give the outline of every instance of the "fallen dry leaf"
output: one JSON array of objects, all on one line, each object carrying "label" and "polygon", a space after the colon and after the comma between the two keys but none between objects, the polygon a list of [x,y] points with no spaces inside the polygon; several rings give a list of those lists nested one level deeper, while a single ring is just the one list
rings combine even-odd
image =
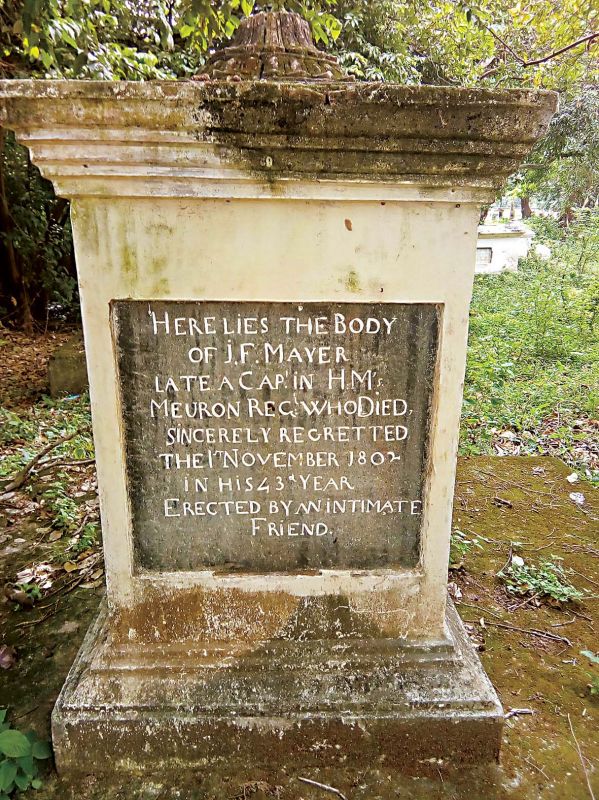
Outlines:
[{"label": "fallen dry leaf", "polygon": [[17,653],[14,647],[7,645],[2,645],[0,648],[0,668],[7,670],[11,668],[16,663],[17,657]]},{"label": "fallen dry leaf", "polygon": [[6,593],[7,597],[14,602],[15,602],[24,608],[33,608],[35,602],[33,598],[26,592],[21,590],[8,590]]}]

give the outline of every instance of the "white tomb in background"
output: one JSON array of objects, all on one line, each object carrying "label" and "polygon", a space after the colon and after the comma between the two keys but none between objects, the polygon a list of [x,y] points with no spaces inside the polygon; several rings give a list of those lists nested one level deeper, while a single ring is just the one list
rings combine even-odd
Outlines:
[{"label": "white tomb in background", "polygon": [[496,274],[506,271],[517,271],[519,260],[527,256],[535,233],[521,224],[512,224],[510,225],[479,225],[476,255],[476,274]]}]

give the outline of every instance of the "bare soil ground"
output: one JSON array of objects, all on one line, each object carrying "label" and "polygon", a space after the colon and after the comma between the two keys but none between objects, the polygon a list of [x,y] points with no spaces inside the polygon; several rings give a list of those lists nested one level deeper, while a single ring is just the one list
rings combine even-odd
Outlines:
[{"label": "bare soil ground", "polygon": [[[39,800],[79,798],[86,800],[185,800],[320,800],[341,795],[299,783],[302,776],[338,789],[349,800],[408,800],[592,800],[599,795],[599,701],[589,692],[595,668],[579,651],[598,649],[596,604],[599,596],[599,501],[596,491],[583,481],[571,485],[566,478],[572,470],[557,459],[546,457],[467,457],[459,462],[453,525],[480,543],[467,551],[461,567],[450,573],[450,590],[507,712],[501,765],[474,770],[440,773],[436,780],[389,774],[381,763],[365,773],[328,768],[327,762],[303,775],[257,769],[251,764],[226,776],[204,773],[158,777],[134,776],[118,787],[91,775],[74,785],[62,782],[48,764],[42,790],[30,794]],[[9,720],[21,730],[33,729],[48,739],[50,712],[86,630],[93,619],[104,590],[89,579],[77,584],[78,568],[63,575],[29,610],[6,598],[0,605],[0,644],[15,648],[15,662],[0,671],[0,706],[9,706]],[[14,583],[18,572],[54,562],[55,546],[49,539],[40,507],[24,489],[0,503],[0,572],[3,584]],[[509,595],[496,573],[505,565],[511,549],[529,562],[561,558],[568,580],[586,594],[579,603],[549,604],[542,599]],[[23,407],[43,392],[45,361],[58,339],[37,342],[31,356],[27,341],[12,348],[10,374],[4,373],[0,385],[0,404]],[[84,473],[74,484],[77,492],[90,478]],[[77,501],[89,504],[89,491],[82,491]],[[584,495],[583,505],[570,498],[574,492]]]}]

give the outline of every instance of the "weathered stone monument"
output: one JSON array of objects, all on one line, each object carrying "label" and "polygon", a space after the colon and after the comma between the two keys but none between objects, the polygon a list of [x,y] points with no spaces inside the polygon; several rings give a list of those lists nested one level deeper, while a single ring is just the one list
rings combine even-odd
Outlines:
[{"label": "weathered stone monument", "polygon": [[362,84],[351,82],[310,42],[308,25],[292,14],[261,14],[242,25],[232,46],[214,55],[198,82],[123,83],[6,81],[0,84],[1,122],[14,130],[60,195],[70,198],[89,368],[107,575],[107,607],[90,631],[54,710],[53,733],[57,767],[63,772],[192,766],[227,771],[233,763],[307,765],[315,763],[430,767],[493,760],[499,753],[503,711],[453,608],[447,604],[446,585],[455,463],[479,212],[545,129],[557,102],[552,93]]},{"label": "weathered stone monument", "polygon": [[88,388],[87,368],[83,341],[80,334],[75,334],[53,352],[49,358],[48,369],[49,388],[51,397],[60,397],[66,394],[79,394]]}]

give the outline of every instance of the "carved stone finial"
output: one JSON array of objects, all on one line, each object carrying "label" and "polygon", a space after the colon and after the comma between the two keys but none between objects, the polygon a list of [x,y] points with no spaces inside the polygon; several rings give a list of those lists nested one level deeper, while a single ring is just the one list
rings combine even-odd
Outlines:
[{"label": "carved stone finial", "polygon": [[322,52],[314,45],[309,23],[297,13],[283,12],[262,12],[242,20],[230,45],[215,52],[209,59],[203,71],[205,79],[224,80],[254,80],[259,79],[279,81],[299,80],[304,81],[345,81],[353,79],[344,73],[334,56]]}]

